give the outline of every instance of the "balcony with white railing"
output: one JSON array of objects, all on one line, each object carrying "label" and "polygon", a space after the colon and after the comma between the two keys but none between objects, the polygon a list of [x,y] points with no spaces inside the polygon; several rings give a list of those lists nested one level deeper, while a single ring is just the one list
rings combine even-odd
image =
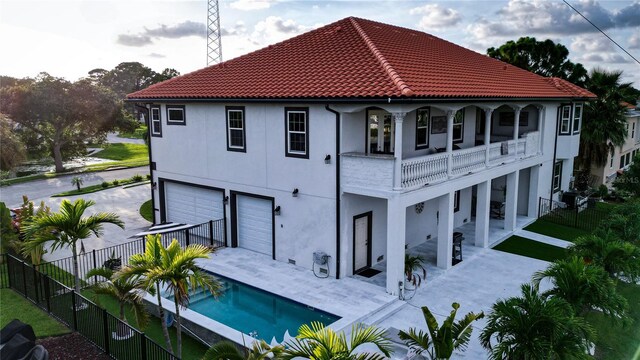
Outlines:
[{"label": "balcony with white railing", "polygon": [[400,189],[405,191],[436,183],[471,173],[483,171],[507,163],[541,154],[539,131],[527,133],[517,140],[511,140],[485,145],[428,155],[404,159],[401,163],[400,178],[400,186],[394,185],[394,164],[396,160],[392,155],[380,155],[356,153],[341,153],[341,164],[342,184],[349,186],[362,187],[369,189],[384,190]]}]

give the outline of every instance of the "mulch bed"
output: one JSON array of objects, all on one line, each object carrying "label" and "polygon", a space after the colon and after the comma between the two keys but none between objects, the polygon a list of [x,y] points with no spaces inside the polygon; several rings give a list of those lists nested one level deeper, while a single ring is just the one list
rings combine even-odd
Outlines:
[{"label": "mulch bed", "polygon": [[36,343],[42,345],[48,351],[50,360],[109,360],[110,358],[78,333],[74,333],[66,335],[46,338],[37,340]]}]

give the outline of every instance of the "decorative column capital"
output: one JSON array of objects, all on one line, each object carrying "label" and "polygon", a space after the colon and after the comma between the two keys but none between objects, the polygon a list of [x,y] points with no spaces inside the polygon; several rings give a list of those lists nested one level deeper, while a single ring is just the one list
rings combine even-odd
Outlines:
[{"label": "decorative column capital", "polygon": [[450,120],[452,120],[455,116],[457,112],[457,110],[447,110],[447,118]]},{"label": "decorative column capital", "polygon": [[395,112],[393,113],[392,114],[395,123],[402,123],[407,113],[405,112]]},{"label": "decorative column capital", "polygon": [[535,106],[538,111],[541,111],[545,109],[545,106],[543,105],[537,105]]}]

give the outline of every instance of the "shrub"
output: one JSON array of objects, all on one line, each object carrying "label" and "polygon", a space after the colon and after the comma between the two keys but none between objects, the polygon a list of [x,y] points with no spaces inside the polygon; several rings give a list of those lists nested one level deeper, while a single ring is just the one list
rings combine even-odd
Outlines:
[{"label": "shrub", "polygon": [[109,187],[109,183],[105,181],[101,183],[101,187],[105,189]]},{"label": "shrub", "polygon": [[132,182],[139,182],[143,180],[143,177],[141,175],[137,174],[135,175],[131,178]]},{"label": "shrub", "polygon": [[120,180],[115,179],[117,180],[113,180],[112,183],[114,186],[118,186],[120,182],[118,181]]},{"label": "shrub", "polygon": [[147,174],[146,177],[147,180],[151,180],[151,175],[149,174]]},{"label": "shrub", "polygon": [[609,191],[607,186],[603,184],[601,184],[598,189],[597,194],[598,196],[603,198],[607,196],[608,196]]}]

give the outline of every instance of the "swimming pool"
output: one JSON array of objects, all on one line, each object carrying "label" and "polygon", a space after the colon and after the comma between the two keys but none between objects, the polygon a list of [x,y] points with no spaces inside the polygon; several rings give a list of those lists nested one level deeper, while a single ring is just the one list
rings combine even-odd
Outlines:
[{"label": "swimming pool", "polygon": [[[295,336],[300,326],[317,320],[327,326],[341,318],[328,313],[234,280],[220,276],[212,273],[222,284],[222,290],[217,299],[205,292],[199,292],[191,295],[189,309],[241,332],[266,341],[270,343],[275,336],[277,342],[283,342],[285,332],[288,331],[291,336]],[[172,299],[172,295],[168,294],[165,298]]]}]

